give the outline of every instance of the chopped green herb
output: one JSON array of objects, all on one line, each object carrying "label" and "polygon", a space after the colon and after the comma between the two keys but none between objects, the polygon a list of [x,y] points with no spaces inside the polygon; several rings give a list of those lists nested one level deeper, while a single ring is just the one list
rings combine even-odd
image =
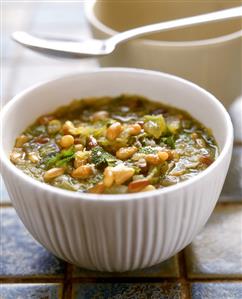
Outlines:
[{"label": "chopped green herb", "polygon": [[70,148],[66,150],[63,150],[59,153],[58,153],[53,157],[46,161],[46,164],[48,168],[55,166],[59,167],[64,166],[70,161],[74,158],[75,154],[75,151],[73,147]]},{"label": "chopped green herb", "polygon": [[162,138],[161,141],[166,144],[172,149],[175,149],[175,140],[174,135],[170,135],[172,136],[164,137]]},{"label": "chopped green herb", "polygon": [[103,167],[108,165],[110,166],[114,166],[118,161],[118,159],[111,154],[105,151],[102,147],[98,146],[92,149],[91,158],[91,162],[96,165],[95,166],[99,167]]}]

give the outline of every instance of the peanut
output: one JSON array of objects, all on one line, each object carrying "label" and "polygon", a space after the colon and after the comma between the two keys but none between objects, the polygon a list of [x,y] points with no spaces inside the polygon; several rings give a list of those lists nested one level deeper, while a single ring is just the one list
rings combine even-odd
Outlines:
[{"label": "peanut", "polygon": [[64,134],[68,134],[71,132],[69,131],[75,128],[74,124],[70,121],[67,121],[63,124],[62,129],[62,130]]},{"label": "peanut", "polygon": [[88,190],[89,193],[93,193],[100,194],[104,192],[105,190],[105,185],[103,183],[99,183],[97,184]]},{"label": "peanut", "polygon": [[130,125],[128,131],[130,135],[138,135],[141,131],[141,126],[137,123],[135,124]]},{"label": "peanut", "polygon": [[72,174],[71,172],[72,177],[77,178],[84,179],[88,178],[94,174],[94,171],[92,166],[88,165],[82,165],[80,166],[76,169],[72,171]]},{"label": "peanut", "polygon": [[174,150],[172,150],[171,153],[171,158],[169,153],[169,159],[173,159],[175,161],[179,161],[180,157],[179,153]]},{"label": "peanut", "polygon": [[138,192],[145,188],[145,187],[149,185],[149,180],[147,179],[141,179],[139,180],[133,181],[129,183],[128,188],[129,192]]},{"label": "peanut", "polygon": [[68,148],[74,144],[74,139],[72,135],[65,135],[61,137],[60,143],[61,147],[66,148]]},{"label": "peanut", "polygon": [[115,183],[118,185],[120,185],[127,181],[128,180],[134,175],[135,171],[133,168],[127,166],[121,165],[120,165],[113,168],[112,169],[114,176]]},{"label": "peanut", "polygon": [[76,151],[82,151],[83,149],[83,145],[81,144],[75,144],[74,148],[75,148]]},{"label": "peanut", "polygon": [[43,177],[46,182],[47,182],[63,174],[64,173],[64,169],[62,168],[53,168],[45,172]]},{"label": "peanut", "polygon": [[150,164],[155,165],[157,165],[161,163],[161,161],[158,155],[159,154],[147,154],[145,157],[146,161]]},{"label": "peanut", "polygon": [[168,159],[169,155],[168,153],[163,151],[164,152],[160,151],[158,153],[159,159],[160,157],[161,162],[166,161]]},{"label": "peanut", "polygon": [[121,124],[118,122],[116,122],[112,124],[107,130],[106,134],[106,138],[109,140],[113,140],[117,138],[119,136],[123,129]]},{"label": "peanut", "polygon": [[87,153],[89,152],[81,151],[77,151],[75,154],[74,167],[77,168],[87,163],[88,159],[88,155]]},{"label": "peanut", "polygon": [[112,168],[110,167],[106,167],[104,171],[104,177],[103,182],[106,188],[107,187],[111,187],[114,181],[114,175],[112,171]]},{"label": "peanut", "polygon": [[20,135],[22,136],[17,137],[15,145],[16,148],[21,148],[23,145],[24,144],[30,139],[25,135]]},{"label": "peanut", "polygon": [[122,159],[120,160],[125,160],[131,157],[136,152],[137,152],[138,149],[134,146],[130,147],[124,147],[119,149],[116,153],[117,158]]},{"label": "peanut", "polygon": [[198,134],[196,132],[192,132],[194,133],[191,133],[191,137],[194,141],[195,140],[198,138]]},{"label": "peanut", "polygon": [[109,113],[106,111],[97,111],[99,112],[95,112],[92,116],[92,118],[91,116],[92,121],[104,120],[108,118],[109,117]]},{"label": "peanut", "polygon": [[147,186],[143,189],[140,191],[143,192],[155,190],[157,189],[152,185],[149,185]]},{"label": "peanut", "polygon": [[199,159],[200,162],[209,166],[209,165],[213,163],[213,161],[211,157],[210,156],[206,156],[204,155],[205,156],[201,156]]}]

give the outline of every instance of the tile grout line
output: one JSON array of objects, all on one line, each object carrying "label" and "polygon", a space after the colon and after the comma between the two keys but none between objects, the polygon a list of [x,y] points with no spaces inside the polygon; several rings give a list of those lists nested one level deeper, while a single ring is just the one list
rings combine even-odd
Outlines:
[{"label": "tile grout line", "polygon": [[32,283],[61,283],[61,285],[64,281],[64,279],[63,277],[57,278],[59,277],[37,276],[39,277],[29,276],[0,276],[0,284],[7,284],[11,283],[11,284]]},{"label": "tile grout line", "polygon": [[62,295],[62,299],[68,299],[72,298],[72,281],[73,265],[68,263],[66,263],[65,275],[64,276],[64,281]]},{"label": "tile grout line", "polygon": [[235,140],[234,142],[234,146],[242,147],[242,140]]},{"label": "tile grout line", "polygon": [[11,202],[0,202],[0,208],[13,208],[13,206]]},{"label": "tile grout line", "polygon": [[182,295],[184,295],[184,299],[191,299],[190,284],[187,275],[187,271],[186,262],[185,253],[183,249],[182,251],[178,253],[178,258],[179,270],[179,274],[182,284]]},{"label": "tile grout line", "polygon": [[160,283],[167,282],[172,283],[181,282],[181,278],[172,277],[158,277],[160,276],[152,277],[103,277],[98,276],[94,277],[76,277],[72,279],[72,283]]},{"label": "tile grout line", "polygon": [[[242,198],[239,198],[238,196],[238,200],[230,200],[230,197],[228,196],[224,197],[219,197],[224,199],[222,200],[226,200],[224,201],[218,201],[216,205],[216,206],[220,206],[237,205],[242,205]],[[4,201],[4,198],[1,202],[0,200],[0,209],[3,208],[14,208],[13,204],[8,200],[9,201]]]},{"label": "tile grout line", "polygon": [[196,282],[205,283],[242,283],[242,276],[240,277],[229,277],[224,274],[224,276],[218,277],[220,276],[208,277],[206,274],[206,277],[198,277],[188,278],[188,281],[191,283],[198,283]]},{"label": "tile grout line", "polygon": [[[66,285],[68,280],[69,286],[69,292],[71,283],[113,283],[111,282],[124,283],[166,283],[164,282],[174,283],[178,282],[179,283],[194,283],[198,282],[203,283],[242,283],[242,277],[235,277],[221,276],[209,277],[205,276],[207,277],[187,278],[188,279],[182,278],[176,278],[162,277],[162,282],[160,277],[154,277],[130,278],[103,278],[99,277],[85,278],[69,278],[69,280],[66,279]],[[21,277],[19,276],[12,277],[0,276],[0,283],[5,284],[11,283],[15,284],[28,283],[61,283],[61,284],[65,283],[65,277],[63,278],[43,276],[36,277],[30,276]],[[71,297],[64,297],[64,299],[69,298]],[[70,292],[67,293],[70,294]]]},{"label": "tile grout line", "polygon": [[216,207],[219,206],[227,206],[232,205],[230,206],[238,205],[242,205],[242,197],[240,200],[236,201],[229,201],[229,196],[227,197],[226,198],[227,201],[225,201],[217,202]]}]

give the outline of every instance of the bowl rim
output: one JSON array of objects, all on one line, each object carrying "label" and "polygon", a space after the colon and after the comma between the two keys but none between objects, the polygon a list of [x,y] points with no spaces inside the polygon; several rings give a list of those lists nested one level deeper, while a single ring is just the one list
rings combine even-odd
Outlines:
[{"label": "bowl rim", "polygon": [[[211,173],[224,159],[228,155],[233,143],[233,126],[229,115],[222,103],[207,91],[195,84],[189,81],[171,74],[155,71],[142,69],[128,68],[118,68],[115,67],[111,68],[100,68],[75,72],[65,75],[59,76],[54,78],[34,85],[22,91],[15,96],[4,106],[0,112],[0,159],[1,173],[4,165],[7,169],[26,183],[46,191],[59,195],[68,197],[73,199],[89,200],[102,202],[119,201],[126,201],[160,196],[171,192],[179,190],[199,181],[200,180]],[[187,180],[166,188],[153,190],[146,192],[141,192],[129,194],[99,194],[83,193],[67,190],[52,186],[42,182],[40,182],[24,173],[13,164],[3,149],[2,134],[2,119],[13,109],[16,102],[24,101],[25,96],[35,90],[52,84],[52,83],[73,78],[84,75],[85,76],[97,73],[112,73],[115,72],[124,73],[126,72],[136,74],[143,74],[150,75],[177,81],[201,92],[213,102],[223,114],[227,129],[227,135],[224,146],[217,159],[206,169],[197,175]]]},{"label": "bowl rim", "polygon": [[[229,34],[228,34],[217,37],[199,40],[187,41],[162,41],[143,38],[139,38],[131,41],[132,42],[140,43],[142,44],[154,46],[173,47],[185,47],[189,46],[193,47],[204,46],[212,45],[226,42],[237,38],[242,37],[242,29]],[[84,9],[85,15],[91,25],[108,35],[108,37],[114,36],[114,35],[119,33],[119,32],[106,25],[98,19],[94,12],[94,7],[98,0],[90,0],[84,2]]]}]

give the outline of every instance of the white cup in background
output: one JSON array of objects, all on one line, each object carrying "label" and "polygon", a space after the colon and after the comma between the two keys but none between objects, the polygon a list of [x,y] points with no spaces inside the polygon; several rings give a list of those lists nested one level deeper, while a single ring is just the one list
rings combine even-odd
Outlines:
[{"label": "white cup in background", "polygon": [[[114,53],[99,59],[101,66],[119,66],[134,67],[157,70],[174,74],[190,80],[203,87],[215,95],[227,107],[241,94],[242,86],[242,23],[241,19],[220,22],[200,25],[182,29],[170,31],[148,36],[142,39],[134,40],[122,45],[114,52]],[[97,1],[93,0],[91,1],[86,1],[85,6],[86,15],[91,27],[94,37],[103,39],[111,36],[118,32],[139,26],[168,20],[206,13],[231,7],[241,5],[241,1],[200,1],[196,0],[184,2],[183,0],[173,1],[121,1],[116,0],[108,1],[101,0]]]}]

